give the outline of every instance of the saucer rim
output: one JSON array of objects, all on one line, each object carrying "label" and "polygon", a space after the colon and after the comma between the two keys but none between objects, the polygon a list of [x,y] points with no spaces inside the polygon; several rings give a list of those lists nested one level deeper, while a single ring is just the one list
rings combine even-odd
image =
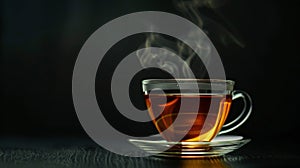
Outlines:
[{"label": "saucer rim", "polygon": [[[246,138],[242,136],[239,136],[243,138],[241,139],[231,141],[203,142],[194,142],[192,143],[188,142],[183,145],[183,144],[179,142],[179,143],[172,142],[172,144],[169,142],[165,140],[156,140],[152,141],[148,140],[149,141],[133,139],[129,139],[130,143],[150,154],[155,157],[173,158],[190,159],[204,158],[215,157],[219,157],[227,154],[236,150],[240,148],[251,141],[251,139],[250,138]],[[158,146],[167,146],[165,145],[169,145],[173,146],[178,145],[182,145],[183,147],[183,151],[182,149],[177,151],[175,150],[169,150],[170,148],[166,150],[162,151],[156,151],[160,149],[156,147]],[[195,146],[194,151],[192,150],[185,150],[187,149],[191,149],[187,146],[191,146],[193,145]],[[203,148],[207,148],[208,147],[212,149],[212,150],[207,151],[203,151]],[[239,135],[219,135],[222,136],[237,136]]]},{"label": "saucer rim", "polygon": [[[131,138],[129,139],[128,140],[133,143],[136,142],[140,143],[157,144],[175,145],[214,145],[212,144],[219,145],[226,144],[230,142],[233,143],[233,142],[238,143],[245,141],[251,141],[251,139],[249,138],[245,138],[244,136],[236,135],[220,135],[215,138],[220,137],[230,136],[233,137],[239,137],[238,139],[232,140],[228,140],[208,141],[190,142],[174,142],[166,141],[165,139],[155,140],[136,139]],[[162,138],[159,134],[158,136],[160,136]],[[155,137],[157,136],[156,134]]]}]

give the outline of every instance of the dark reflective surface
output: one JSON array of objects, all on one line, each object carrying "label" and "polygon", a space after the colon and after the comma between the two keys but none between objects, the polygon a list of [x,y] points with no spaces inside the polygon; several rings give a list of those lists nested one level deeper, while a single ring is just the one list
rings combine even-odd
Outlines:
[{"label": "dark reflective surface", "polygon": [[183,168],[204,167],[220,168],[239,167],[295,167],[300,166],[300,156],[298,151],[299,145],[295,142],[291,141],[284,143],[277,141],[270,142],[258,141],[251,142],[238,150],[221,157],[216,157],[201,159],[184,159],[172,158],[152,157],[138,158],[122,156],[112,153],[98,146],[89,140],[67,138],[67,139],[56,138],[38,139],[14,138],[2,138],[0,141],[0,167],[27,167],[96,167],[116,167],[120,168],[135,167],[179,167]]}]

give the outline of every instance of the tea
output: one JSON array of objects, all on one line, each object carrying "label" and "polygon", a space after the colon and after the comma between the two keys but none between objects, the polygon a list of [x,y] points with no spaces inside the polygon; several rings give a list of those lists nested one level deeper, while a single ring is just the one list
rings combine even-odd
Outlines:
[{"label": "tea", "polygon": [[[227,117],[230,107],[232,100],[232,95],[214,94],[197,94],[199,95],[191,94],[183,94],[157,94],[145,95],[146,104],[150,115],[157,129],[167,141],[173,141],[177,139],[174,137],[183,137],[180,141],[211,141],[221,129]],[[171,135],[164,135],[163,131],[170,127],[171,128]],[[176,118],[179,124],[175,124],[175,126],[169,127],[172,125]],[[184,102],[183,104],[180,102]]]}]

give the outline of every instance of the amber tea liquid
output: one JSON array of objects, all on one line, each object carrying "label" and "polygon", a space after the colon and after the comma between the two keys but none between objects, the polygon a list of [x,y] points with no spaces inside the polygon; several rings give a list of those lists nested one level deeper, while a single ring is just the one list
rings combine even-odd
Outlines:
[{"label": "amber tea liquid", "polygon": [[[216,135],[220,130],[226,119],[229,111],[232,100],[231,95],[224,95],[220,94],[214,95],[210,95],[176,94],[153,94],[149,95],[145,95],[146,103],[149,113],[157,129],[167,141],[174,141],[178,136],[183,137],[180,141],[211,141]],[[161,132],[168,128],[171,130],[171,134],[165,135]],[[176,118],[179,118],[176,125],[170,128]],[[155,118],[158,114],[161,114],[156,118]],[[182,105],[181,102],[185,102]]]}]

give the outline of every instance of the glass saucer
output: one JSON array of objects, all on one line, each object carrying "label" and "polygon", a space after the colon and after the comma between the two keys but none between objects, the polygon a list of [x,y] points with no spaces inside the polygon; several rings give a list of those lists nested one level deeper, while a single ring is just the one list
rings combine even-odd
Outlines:
[{"label": "glass saucer", "polygon": [[158,135],[153,136],[141,139],[129,139],[130,142],[144,151],[156,156],[170,157],[189,158],[197,158],[208,157],[221,156],[237,149],[249,142],[250,142],[250,139],[245,139],[244,137],[235,135],[220,135],[215,138],[210,142],[168,142]]}]

